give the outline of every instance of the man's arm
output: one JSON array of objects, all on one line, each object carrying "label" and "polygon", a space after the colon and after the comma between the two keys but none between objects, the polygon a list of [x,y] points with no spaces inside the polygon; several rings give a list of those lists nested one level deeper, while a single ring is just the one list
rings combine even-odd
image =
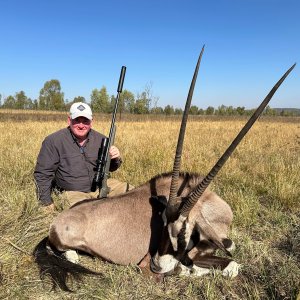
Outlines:
[{"label": "man's arm", "polygon": [[51,196],[51,190],[52,182],[54,178],[56,169],[57,169],[59,161],[59,156],[51,140],[46,138],[43,142],[38,156],[36,165],[34,173],[34,177],[36,185],[37,197],[41,204],[45,206],[49,205],[53,203]]}]

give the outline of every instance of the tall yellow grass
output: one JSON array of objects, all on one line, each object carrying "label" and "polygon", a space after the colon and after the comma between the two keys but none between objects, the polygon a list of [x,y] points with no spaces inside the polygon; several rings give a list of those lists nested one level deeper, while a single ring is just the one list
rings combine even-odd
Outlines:
[{"label": "tall yellow grass", "polygon": [[[46,135],[66,126],[66,120],[46,121],[42,122],[31,120],[21,122],[8,119],[0,123],[0,189],[0,271],[2,275],[2,285],[0,285],[0,299],[178,299],[295,299],[300,285],[300,203],[300,124],[298,118],[293,122],[281,122],[269,120],[261,120],[256,123],[217,176],[211,187],[230,204],[234,213],[234,220],[231,232],[231,236],[238,246],[234,258],[243,265],[240,277],[232,281],[215,276],[200,278],[168,278],[164,284],[157,284],[141,276],[135,268],[116,266],[88,259],[83,260],[91,267],[105,272],[104,278],[87,278],[77,286],[78,290],[74,295],[67,295],[59,291],[50,291],[50,285],[40,281],[37,269],[32,260],[31,253],[34,247],[47,233],[48,227],[52,219],[58,212],[47,215],[38,207],[33,179],[33,172],[37,156],[42,142]],[[168,171],[172,168],[180,121],[158,119],[138,122],[118,121],[115,144],[121,149],[124,162],[121,168],[112,175],[117,178],[138,185],[146,181],[156,174]],[[199,118],[188,123],[182,160],[182,170],[196,172],[205,176],[245,123],[245,120],[208,120]],[[95,119],[93,128],[107,134],[109,130],[110,122]]]}]

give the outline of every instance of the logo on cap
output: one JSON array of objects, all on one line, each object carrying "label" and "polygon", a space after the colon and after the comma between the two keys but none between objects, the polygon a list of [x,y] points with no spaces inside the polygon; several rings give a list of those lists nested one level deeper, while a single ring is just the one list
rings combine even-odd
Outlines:
[{"label": "logo on cap", "polygon": [[85,110],[85,107],[82,105],[80,105],[76,108],[81,111]]}]

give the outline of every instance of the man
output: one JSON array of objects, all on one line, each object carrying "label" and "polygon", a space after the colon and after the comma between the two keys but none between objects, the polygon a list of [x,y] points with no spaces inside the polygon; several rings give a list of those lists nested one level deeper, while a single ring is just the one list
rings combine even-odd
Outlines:
[{"label": "man", "polygon": [[[43,142],[38,156],[34,174],[37,190],[37,195],[40,202],[43,206],[47,206],[47,210],[53,210],[54,206],[51,194],[53,189],[63,192],[70,206],[71,205],[83,199],[94,198],[98,197],[99,191],[91,192],[91,187],[94,176],[99,147],[104,136],[98,132],[92,129],[92,120],[93,120],[91,108],[85,103],[80,102],[72,104],[68,118],[68,127],[60,130],[47,136]],[[109,197],[110,196],[122,193],[132,188],[126,183],[122,183],[115,179],[108,179],[107,183],[110,189]],[[119,149],[114,146],[110,146],[109,153],[111,159],[110,168],[111,172],[117,170],[120,166],[122,161]]]}]

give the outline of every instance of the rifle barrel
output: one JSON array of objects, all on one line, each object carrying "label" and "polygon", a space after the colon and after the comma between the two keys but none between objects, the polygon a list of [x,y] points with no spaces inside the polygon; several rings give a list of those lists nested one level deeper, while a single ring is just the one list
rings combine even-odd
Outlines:
[{"label": "rifle barrel", "polygon": [[114,142],[115,130],[115,122],[116,116],[119,100],[120,94],[122,91],[126,70],[126,66],[122,66],[118,85],[116,101],[114,107],[109,135],[109,137],[104,139],[106,141],[102,141],[102,143],[99,150],[96,170],[91,189],[93,193],[99,186],[101,197],[106,197],[108,192],[108,188],[106,184],[106,181],[109,176],[109,169],[110,163],[109,150],[111,146]]}]

